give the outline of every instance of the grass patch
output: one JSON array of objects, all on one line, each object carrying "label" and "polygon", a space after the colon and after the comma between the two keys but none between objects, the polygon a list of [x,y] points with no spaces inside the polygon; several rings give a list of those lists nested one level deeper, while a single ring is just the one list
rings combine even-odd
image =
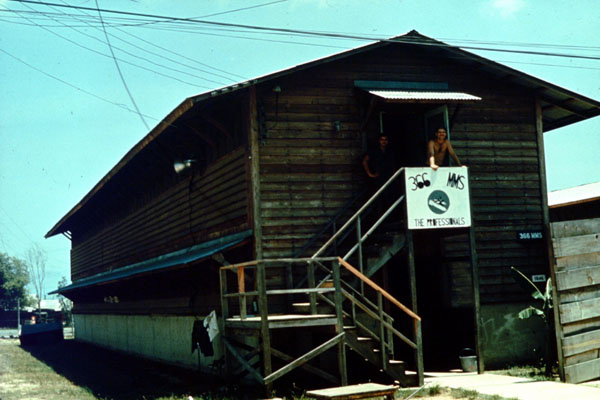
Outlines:
[{"label": "grass patch", "polygon": [[489,371],[491,373],[503,375],[526,378],[533,380],[540,381],[559,381],[560,379],[557,371],[553,371],[552,376],[546,376],[543,368],[531,365],[524,365],[520,366],[513,366],[506,369],[497,370]]},{"label": "grass patch", "polygon": [[397,392],[396,397],[404,399],[410,397],[412,399],[431,399],[435,400],[436,398],[443,399],[472,400],[517,400],[519,399],[507,398],[497,395],[490,395],[478,393],[477,391],[464,389],[458,389],[442,387],[436,384],[437,385],[426,386],[418,392],[414,393],[416,389],[401,389]]},{"label": "grass patch", "polygon": [[[18,340],[0,340],[0,399],[5,400],[36,399],[87,400],[188,400],[189,396],[196,400],[223,400],[264,398],[255,388],[247,388],[208,378],[197,371],[178,368],[94,346],[69,340],[54,345],[21,347]],[[501,397],[485,395],[472,391],[445,388],[438,385],[427,385],[412,398],[440,400],[507,400]],[[299,388],[292,388],[286,393],[273,393],[272,397],[280,397],[290,400],[304,400],[308,399]],[[402,389],[397,394],[397,398],[405,398],[413,394],[416,389]]]}]

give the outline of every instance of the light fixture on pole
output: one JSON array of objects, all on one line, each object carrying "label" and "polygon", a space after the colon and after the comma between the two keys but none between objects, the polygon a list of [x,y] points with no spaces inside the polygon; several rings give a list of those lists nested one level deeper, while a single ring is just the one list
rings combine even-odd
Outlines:
[{"label": "light fixture on pole", "polygon": [[192,159],[187,159],[185,160],[176,160],[173,165],[174,169],[177,174],[179,174],[191,167],[195,162],[196,164],[196,160]]}]

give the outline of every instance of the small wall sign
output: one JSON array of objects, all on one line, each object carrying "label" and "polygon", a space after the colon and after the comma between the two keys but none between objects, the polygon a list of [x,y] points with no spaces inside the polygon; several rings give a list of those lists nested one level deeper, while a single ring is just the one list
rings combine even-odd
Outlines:
[{"label": "small wall sign", "polygon": [[546,275],[544,274],[535,274],[537,275],[532,275],[532,281],[535,282],[545,282],[546,280]]},{"label": "small wall sign", "polygon": [[517,240],[522,241],[539,240],[543,239],[543,235],[542,231],[521,231],[517,232]]},{"label": "small wall sign", "polygon": [[469,189],[468,168],[454,167],[440,168],[436,171],[428,168],[405,168],[406,203],[409,229],[430,229],[471,227],[471,223]]}]

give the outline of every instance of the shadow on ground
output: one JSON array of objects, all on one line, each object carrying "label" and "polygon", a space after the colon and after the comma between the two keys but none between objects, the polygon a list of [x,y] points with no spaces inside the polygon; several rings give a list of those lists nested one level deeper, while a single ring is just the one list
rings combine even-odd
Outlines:
[{"label": "shadow on ground", "polygon": [[204,393],[210,393],[212,398],[222,390],[224,395],[232,389],[225,390],[224,383],[205,376],[197,371],[174,367],[128,355],[72,340],[65,340],[55,344],[30,346],[22,347],[33,356],[46,364],[56,372],[77,385],[89,389],[97,398],[117,400],[138,399],[154,399],[164,397],[187,398],[187,395],[199,396]]}]

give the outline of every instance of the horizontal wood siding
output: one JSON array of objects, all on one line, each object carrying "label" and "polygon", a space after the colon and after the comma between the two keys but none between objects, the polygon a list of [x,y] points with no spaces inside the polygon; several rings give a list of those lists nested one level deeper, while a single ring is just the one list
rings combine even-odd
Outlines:
[{"label": "horizontal wood siding", "polygon": [[[534,92],[515,86],[508,81],[493,80],[483,72],[460,65],[445,57],[435,57],[428,53],[412,48],[389,46],[298,72],[275,82],[283,89],[277,98],[272,91],[273,84],[258,92],[264,108],[266,129],[261,154],[261,182],[264,256],[269,257],[289,256],[309,239],[365,181],[360,163],[363,152],[360,129],[368,108],[369,96],[354,87],[354,80],[425,82],[446,82],[451,91],[462,91],[481,97],[482,101],[459,105],[448,103],[452,124],[450,135],[454,147],[462,162],[470,167],[473,212],[480,276],[481,303],[527,300],[529,295],[518,286],[510,274],[510,267],[515,266],[528,275],[548,272],[546,252],[543,241],[518,242],[517,231],[543,230],[543,217],[535,111]],[[410,105],[379,103],[363,129],[372,142],[379,129],[378,110],[399,110]],[[469,255],[465,235],[462,240],[452,241],[443,252],[451,257]],[[463,264],[451,265],[447,263],[454,272],[464,271]],[[469,304],[471,299],[455,298],[454,304]],[[456,296],[470,296],[464,282],[464,291],[457,291]],[[337,120],[341,129],[338,133],[334,128]]]},{"label": "horizontal wood siding", "polygon": [[599,378],[600,374],[600,218],[594,219],[558,222],[552,223],[552,241],[554,250],[557,297],[553,304],[558,307],[562,336],[561,341],[566,382],[576,383]]},{"label": "horizontal wood siding", "polygon": [[[282,85],[282,92],[276,105],[276,99],[271,95],[265,94],[261,97],[266,116],[266,139],[260,149],[261,193],[261,213],[263,232],[263,257],[268,258],[288,257],[295,254],[359,189],[359,172],[357,168],[361,155],[358,127],[359,116],[358,105],[352,95],[354,89],[312,85],[305,86],[295,84],[295,80],[291,80]],[[340,131],[335,130],[334,121],[340,121]],[[312,248],[302,255],[310,255]],[[322,244],[324,237],[316,245]]]},{"label": "horizontal wood siding", "polygon": [[80,243],[74,244],[71,254],[72,274],[72,281],[101,272],[113,269],[170,252],[226,234],[248,229],[247,190],[245,152],[243,148],[239,148],[209,165],[204,174],[185,178],[133,212]]}]

